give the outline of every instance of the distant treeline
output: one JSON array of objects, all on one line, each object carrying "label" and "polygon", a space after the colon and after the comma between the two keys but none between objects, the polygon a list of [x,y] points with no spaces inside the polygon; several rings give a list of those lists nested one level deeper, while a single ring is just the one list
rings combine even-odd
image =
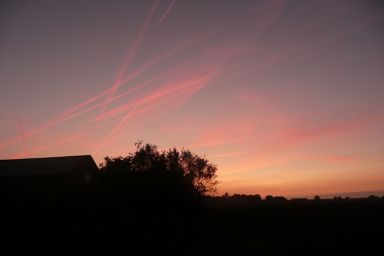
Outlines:
[{"label": "distant treeline", "polygon": [[[220,196],[212,196],[212,198],[214,198],[218,200],[226,200],[224,199],[233,200],[242,200],[263,201],[280,201],[278,202],[287,201],[304,201],[331,200],[341,200],[360,199],[364,199],[363,197],[357,198],[351,198],[347,196],[346,197],[336,196],[332,198],[320,199],[322,198],[318,195],[317,195],[312,198],[303,197],[299,198],[293,198],[287,199],[286,197],[282,196],[276,196],[268,195],[264,197],[264,200],[261,195],[257,194],[240,194],[236,193],[231,195],[227,193],[224,194]],[[384,196],[369,195],[366,199],[376,200],[379,199],[384,199]]]}]

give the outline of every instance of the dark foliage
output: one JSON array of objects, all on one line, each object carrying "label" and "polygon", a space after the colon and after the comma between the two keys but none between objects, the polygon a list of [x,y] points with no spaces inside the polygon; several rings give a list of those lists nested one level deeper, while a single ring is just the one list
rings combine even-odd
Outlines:
[{"label": "dark foliage", "polygon": [[215,187],[217,183],[216,178],[217,167],[204,158],[193,153],[188,150],[183,150],[179,151],[175,148],[167,151],[158,152],[156,145],[147,144],[143,145],[141,142],[135,144],[137,148],[135,152],[125,157],[110,158],[106,157],[104,163],[100,164],[100,173],[99,177],[100,185],[106,187],[110,190],[115,189],[133,192],[148,193],[148,192],[169,195],[175,193],[187,194],[197,196],[201,196],[215,191]]},{"label": "dark foliage", "polygon": [[[137,143],[135,152],[125,157],[110,158],[106,157],[94,179],[94,183],[84,186],[66,186],[66,190],[59,189],[41,190],[34,186],[17,191],[1,190],[1,202],[5,210],[1,215],[3,231],[7,234],[7,239],[3,240],[9,249],[16,251],[34,247],[55,254],[62,252],[68,253],[74,249],[87,253],[103,251],[108,254],[120,252],[126,253],[139,250],[143,253],[154,249],[166,252],[177,251],[203,237],[204,207],[202,203],[203,196],[215,190],[217,168],[206,159],[192,153],[188,150],[179,151],[175,149],[159,152],[155,145]],[[45,240],[43,245],[34,239]],[[25,243],[26,247],[17,245]]]}]

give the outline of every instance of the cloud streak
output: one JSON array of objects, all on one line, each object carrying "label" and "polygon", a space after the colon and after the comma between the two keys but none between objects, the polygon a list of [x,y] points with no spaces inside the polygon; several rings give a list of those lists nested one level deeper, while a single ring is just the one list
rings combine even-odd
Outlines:
[{"label": "cloud streak", "polygon": [[167,8],[160,20],[159,19],[158,25],[160,25],[166,17],[172,8],[176,1],[177,0],[172,0],[170,4]]},{"label": "cloud streak", "polygon": [[145,33],[147,30],[153,15],[157,7],[159,1],[155,0],[155,1],[150,10],[147,16],[141,29],[137,39],[135,41],[132,46],[128,51],[124,61],[118,72],[117,78],[111,88],[111,90],[108,96],[107,100],[107,104],[103,107],[101,115],[107,110],[110,101],[113,97],[115,93],[118,89],[121,86],[123,77],[126,72],[130,67],[139,49]]},{"label": "cloud streak", "polygon": [[118,123],[111,131],[101,142],[96,148],[94,152],[98,152],[115,134],[127,121],[129,119],[138,114],[146,112],[153,108],[165,98],[165,97],[175,95],[181,95],[178,93],[188,93],[185,95],[190,95],[198,90],[202,89],[213,76],[217,75],[217,71],[213,71],[205,75],[197,76],[187,79],[181,83],[173,84],[173,83],[165,85],[143,98],[138,99],[135,101],[130,103],[122,108],[115,109],[110,111],[99,117],[100,121],[101,120],[112,117],[119,113],[128,111]]}]

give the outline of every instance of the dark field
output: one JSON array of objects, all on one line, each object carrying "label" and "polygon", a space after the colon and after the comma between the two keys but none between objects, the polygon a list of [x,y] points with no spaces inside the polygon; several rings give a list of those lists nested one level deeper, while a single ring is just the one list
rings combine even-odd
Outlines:
[{"label": "dark field", "polygon": [[264,202],[257,203],[211,200],[209,210],[210,214],[211,238],[214,242],[216,252],[230,255],[237,253],[245,255],[262,253],[261,255],[275,254],[282,255],[300,253],[306,254],[321,253],[327,254],[336,249],[345,252],[357,252],[368,253],[380,252],[382,249],[384,221],[384,199],[350,199],[348,200],[327,200],[294,202],[290,201],[282,202]]},{"label": "dark field", "polygon": [[19,198],[11,197],[3,198],[2,219],[2,254],[27,253],[69,254],[76,253],[136,254],[149,253],[159,255],[160,253],[184,255],[279,255],[306,254],[311,255],[315,253],[328,254],[337,251],[344,253],[357,253],[365,255],[379,255],[383,248],[384,208],[384,198],[293,201],[259,201],[247,199],[206,198],[202,201],[185,203],[179,201],[156,198],[119,198],[86,196],[80,198],[74,195],[58,198]]}]

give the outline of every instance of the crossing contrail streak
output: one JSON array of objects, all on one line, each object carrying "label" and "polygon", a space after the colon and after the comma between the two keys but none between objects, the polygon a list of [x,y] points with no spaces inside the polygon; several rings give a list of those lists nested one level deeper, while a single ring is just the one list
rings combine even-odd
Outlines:
[{"label": "crossing contrail streak", "polygon": [[[65,111],[41,126],[32,130],[24,132],[25,139],[31,136],[39,134],[48,129],[55,126],[63,121],[68,120],[83,113],[90,111],[96,107],[92,106],[84,111],[84,107],[107,95],[111,93],[112,88],[110,88],[97,95]],[[194,39],[190,40],[184,44],[175,47],[151,59],[140,68],[135,71],[135,76],[128,76],[128,78],[123,78],[121,82],[127,82],[137,76],[141,74],[146,70],[146,68],[157,63],[166,57],[174,53],[187,47],[193,46],[194,44],[202,41],[213,35],[218,30],[213,30],[203,36],[200,36]],[[381,10],[356,26],[352,31],[340,33],[336,38],[329,38],[329,40],[319,40],[320,42],[325,41],[328,43],[340,38],[343,35],[354,32],[357,29],[363,28],[371,23],[377,21],[382,15],[384,11]],[[22,141],[23,139],[21,135],[15,137],[1,143],[0,148],[1,149],[14,144]],[[115,99],[116,99],[114,95],[110,101],[106,101],[100,105],[98,104],[97,108],[107,105]],[[281,56],[276,59],[284,59],[290,56],[290,53],[286,56]],[[265,65],[267,66],[273,64],[276,60],[272,61],[272,63]],[[298,52],[301,52],[305,49],[299,49]],[[232,74],[235,78],[238,74]],[[139,89],[133,88],[134,92]],[[311,47],[305,47],[306,50]],[[291,54],[295,54],[294,50]]]},{"label": "crossing contrail streak", "polygon": [[[129,107],[129,111],[123,117],[119,122],[94,150],[94,153],[98,152],[106,143],[107,141],[111,139],[118,130],[124,125],[127,120],[138,113],[144,112],[149,109],[153,108],[158,101],[160,99],[166,96],[174,94],[183,91],[198,90],[204,87],[204,86],[217,72],[212,72],[204,76],[190,79],[182,83],[175,86],[164,86],[157,90],[153,92],[145,98],[136,100],[135,102],[130,103]],[[144,106],[143,108],[139,108],[140,106]],[[125,109],[126,112],[128,109]]]},{"label": "crossing contrail streak", "polygon": [[[107,100],[97,104],[84,109],[85,106],[93,102],[108,93],[110,89],[106,90],[99,94],[65,111],[54,118],[45,123],[41,126],[30,131],[25,132],[25,137],[28,137],[39,134],[63,122],[71,119],[83,114],[104,106],[114,101],[137,91],[157,81],[165,78],[174,73],[180,68],[176,67],[169,70],[151,79],[140,84],[135,87],[131,88],[107,101]],[[22,136],[21,135],[1,144],[0,145],[0,149],[14,144],[22,140]],[[124,79],[123,82],[126,83],[130,79]]]},{"label": "crossing contrail streak", "polygon": [[57,146],[69,143],[78,138],[84,135],[85,131],[86,130],[84,130],[79,133],[72,134],[68,136],[62,138],[56,141],[55,143],[47,144],[31,148],[29,148],[28,152],[25,152],[17,154],[10,158],[15,159],[20,158],[28,156],[33,155],[33,154],[51,147]]},{"label": "crossing contrail streak", "polygon": [[159,26],[165,18],[166,17],[173,6],[175,4],[176,0],[172,0],[172,1],[165,12],[161,18],[158,23]]},{"label": "crossing contrail streak", "polygon": [[[104,96],[107,94],[113,95],[117,89],[116,87],[121,86],[123,82],[127,82],[131,80],[144,71],[148,67],[156,63],[162,59],[178,51],[191,46],[209,37],[218,32],[218,29],[213,29],[198,37],[189,40],[185,43],[168,50],[160,55],[155,57],[148,62],[143,65],[142,67],[135,71],[134,75],[122,79],[121,83],[116,83],[112,87],[73,107],[63,112],[57,116],[48,121],[40,127],[30,131],[25,131],[25,137],[29,137],[37,134],[49,128],[54,126],[52,123],[56,124],[58,120],[59,120],[73,114],[76,111]],[[22,140],[21,136],[19,136],[14,138],[0,144],[0,149],[14,144]],[[150,12],[148,18],[153,13],[159,1],[156,1]],[[121,68],[120,68],[118,73],[118,77],[124,75]],[[168,11],[174,4],[173,0],[167,10]],[[227,20],[226,25],[234,21],[232,20]],[[112,101],[106,100],[107,104]],[[113,98],[113,96],[109,96],[109,98]],[[106,105],[105,109],[108,107]],[[247,13],[244,14],[247,15]]]},{"label": "crossing contrail streak", "polygon": [[137,100],[111,110],[107,112],[102,116],[97,117],[102,120],[103,120],[107,118],[115,116],[116,114],[123,113],[130,109],[134,105],[141,105],[152,102],[158,99],[171,94],[177,92],[191,88],[192,88],[192,86],[198,83],[203,81],[206,83],[208,82],[206,81],[208,76],[204,76],[206,77],[192,79],[184,82],[175,86],[163,86],[156,90],[152,92],[152,93],[141,99],[137,99]]},{"label": "crossing contrail streak", "polygon": [[47,146],[49,145],[43,145],[32,149],[27,153],[21,153],[16,155],[10,158],[15,159],[26,157],[31,154],[41,151],[49,147]]},{"label": "crossing contrail streak", "polygon": [[[176,68],[170,70],[165,73],[161,74],[150,80],[138,85],[138,86],[129,89],[122,93],[118,95],[113,97],[109,102],[105,101],[82,110],[67,116],[57,121],[59,123],[76,117],[80,115],[91,111],[106,105],[123,97],[133,93],[151,84],[168,76],[173,73],[178,69]],[[103,118],[102,117],[106,114],[105,112],[103,116],[99,115],[96,120],[102,120]],[[128,105],[131,106],[131,104]]]},{"label": "crossing contrail streak", "polygon": [[[208,38],[217,32],[216,30],[211,30],[195,38],[190,39],[184,43],[173,48],[167,50],[163,53],[151,59],[133,72],[132,74],[125,78],[121,79],[119,86],[130,81],[145,71],[149,67],[155,64],[165,58],[181,50],[192,46],[197,43],[202,41]],[[104,96],[109,93],[110,94],[114,89],[111,87],[92,97],[85,101],[74,106],[48,121],[39,127],[34,129],[30,131],[26,131],[26,137],[36,135],[62,122],[59,120],[66,120],[70,119],[69,116],[78,116],[79,114],[78,112],[74,113],[76,111]],[[19,136],[14,138],[0,144],[0,149],[7,147],[16,143],[22,140],[21,136]],[[103,106],[108,104],[113,101],[107,99],[103,104]],[[88,111],[80,110],[80,114]],[[87,109],[96,109],[93,106]]]},{"label": "crossing contrail streak", "polygon": [[[91,103],[100,98],[106,94],[111,93],[109,94],[114,94],[114,86],[89,99],[65,111],[49,121],[40,128],[30,132],[26,132],[26,137],[36,134],[45,129],[45,127],[53,127],[49,124],[52,122],[56,123],[56,121],[66,117],[66,116],[70,115],[75,111]],[[123,82],[127,82],[134,78],[145,70],[149,66],[159,61],[163,58],[175,52],[184,48],[192,45],[198,41],[207,37],[218,31],[214,30],[201,37],[200,37],[195,40],[190,40],[185,44],[176,47],[171,49],[160,55],[154,58],[147,63],[143,65],[141,69],[136,70],[135,73],[124,79],[120,83],[116,84],[117,88],[121,86]],[[0,145],[0,148],[10,145],[17,142],[21,140],[21,136],[10,141]],[[162,17],[165,17],[176,1],[172,1],[168,8]],[[157,5],[158,1],[156,1],[148,17],[151,16],[153,10],[155,10],[155,6]],[[124,68],[119,70],[119,76],[122,76]],[[111,101],[107,101],[106,106]]]},{"label": "crossing contrail streak", "polygon": [[[61,122],[60,120],[66,119],[67,116],[73,115],[73,112],[80,109],[93,102],[100,98],[109,92],[110,88],[90,98],[85,101],[74,106],[64,111],[55,117],[49,120],[43,124],[39,127],[29,131],[24,132],[24,134],[25,138],[38,134],[52,127]],[[0,144],[0,149],[14,144],[22,140],[23,140],[22,136],[18,136],[4,143]]]},{"label": "crossing contrail streak", "polygon": [[[132,63],[140,47],[142,40],[147,29],[158,4],[158,0],[156,0],[152,7],[151,8],[146,18],[138,37],[135,41],[133,45],[128,51],[126,58],[118,73],[117,77],[113,85],[112,85],[110,94],[108,95],[107,102],[113,97],[115,93],[121,85],[121,82],[125,73]],[[107,103],[102,110],[102,114],[106,111],[108,107],[108,103]]]},{"label": "crossing contrail streak", "polygon": [[111,91],[111,88],[108,89],[80,103],[66,110],[54,118],[49,121],[50,122],[54,122],[61,119],[66,117],[66,116],[70,115],[77,110],[81,109],[82,108],[99,99],[107,94]]}]

